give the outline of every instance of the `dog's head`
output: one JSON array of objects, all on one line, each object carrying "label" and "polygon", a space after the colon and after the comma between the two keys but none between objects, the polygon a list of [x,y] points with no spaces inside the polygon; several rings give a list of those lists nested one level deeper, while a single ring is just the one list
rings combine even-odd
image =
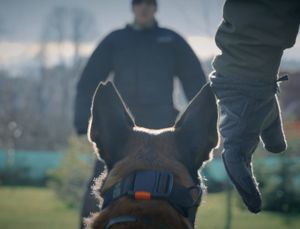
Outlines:
[{"label": "dog's head", "polygon": [[[89,130],[89,138],[94,144],[99,155],[105,162],[107,166],[108,174],[101,189],[103,193],[132,172],[139,170],[151,170],[168,171],[173,174],[175,181],[188,188],[200,182],[198,172],[205,161],[209,160],[211,150],[218,145],[217,118],[217,109],[215,97],[208,84],[199,92],[191,102],[184,113],[179,116],[174,126],[166,129],[156,130],[151,130],[136,126],[133,118],[113,84],[109,82],[105,84],[100,84],[94,96],[92,108],[92,115]],[[165,201],[161,200],[157,200],[148,202],[138,202],[125,197],[116,201],[106,209],[99,213],[90,220],[90,227],[95,229],[103,228],[107,220],[112,217],[129,214],[134,214],[138,216],[146,216],[154,220],[173,226],[172,228],[188,228],[188,221],[183,217]],[[129,227],[122,225],[113,228],[152,228],[138,223]]]}]

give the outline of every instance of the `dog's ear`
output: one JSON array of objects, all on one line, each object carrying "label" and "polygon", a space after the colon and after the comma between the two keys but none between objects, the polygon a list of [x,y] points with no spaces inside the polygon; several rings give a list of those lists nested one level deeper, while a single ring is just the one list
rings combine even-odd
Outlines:
[{"label": "dog's ear", "polygon": [[92,114],[89,129],[89,136],[90,140],[96,144],[97,148],[100,153],[100,157],[104,160],[109,168],[110,168],[117,162],[122,159],[126,155],[122,155],[123,149],[132,130],[135,125],[134,121],[124,103],[121,97],[112,82],[108,82],[106,83],[101,83],[98,87],[94,95],[91,111]]},{"label": "dog's ear", "polygon": [[202,166],[203,162],[208,160],[210,157],[210,153],[218,144],[218,137],[217,124],[218,114],[215,95],[213,93],[211,88],[209,84],[206,84],[198,94],[194,98],[189,105],[185,111],[177,120],[175,126],[175,134],[181,156],[181,159],[187,167],[192,169],[197,170]]}]

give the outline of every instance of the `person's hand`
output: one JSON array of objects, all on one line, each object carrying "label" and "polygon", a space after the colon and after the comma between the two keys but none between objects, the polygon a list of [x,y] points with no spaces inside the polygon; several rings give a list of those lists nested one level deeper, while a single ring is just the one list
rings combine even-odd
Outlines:
[{"label": "person's hand", "polygon": [[251,159],[260,139],[261,139],[264,145],[265,149],[273,153],[279,153],[285,150],[287,146],[282,127],[280,111],[276,95],[263,99],[259,99],[244,95],[234,90],[230,90],[214,89],[218,100],[220,115],[220,134],[222,135],[224,143],[224,148],[222,156],[225,167],[228,174],[247,207],[251,212],[256,213],[261,212],[261,195],[255,177],[253,173]]}]

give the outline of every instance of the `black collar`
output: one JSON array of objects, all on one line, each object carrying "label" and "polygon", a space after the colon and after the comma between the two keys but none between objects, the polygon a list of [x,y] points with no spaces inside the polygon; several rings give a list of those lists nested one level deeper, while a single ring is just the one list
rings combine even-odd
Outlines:
[{"label": "black collar", "polygon": [[[174,181],[173,175],[166,171],[162,171],[142,170],[140,171],[136,171],[131,174],[127,177],[116,184],[106,192],[104,193],[103,198],[104,199],[102,207],[103,209],[107,207],[114,201],[122,197],[126,196],[138,201],[149,201],[155,199],[165,200],[175,208],[180,214],[189,219],[193,226],[194,224],[197,209],[200,204],[202,195],[202,190],[200,185],[193,186],[189,188],[187,188],[180,184]],[[197,196],[196,200],[193,198],[192,191],[197,190]]]}]

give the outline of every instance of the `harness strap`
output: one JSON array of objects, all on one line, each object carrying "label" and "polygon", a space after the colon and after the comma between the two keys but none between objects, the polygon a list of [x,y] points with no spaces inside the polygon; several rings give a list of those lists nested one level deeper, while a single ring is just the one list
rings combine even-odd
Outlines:
[{"label": "harness strap", "polygon": [[117,217],[109,220],[105,227],[105,229],[109,229],[111,227],[116,224],[135,222],[138,222],[138,219],[136,217],[132,216],[119,216],[121,217]]},{"label": "harness strap", "polygon": [[159,229],[167,229],[171,228],[167,226],[166,225],[153,223],[152,221],[144,218],[141,218],[133,216],[121,216],[119,217],[113,218],[109,220],[105,227],[105,229],[109,229],[113,226],[117,224],[130,223],[135,223],[140,222],[150,226],[152,226]]},{"label": "harness strap", "polygon": [[[192,218],[194,220],[197,207],[200,203],[202,194],[202,189],[198,186],[187,188],[178,183],[174,182],[173,175],[168,172],[163,171],[136,171],[121,181],[116,184],[104,194],[103,198],[104,200],[102,208],[106,208],[110,203],[122,197],[127,196],[133,199],[138,200],[143,200],[145,201],[155,199],[159,199],[168,201],[179,213],[185,217]],[[196,190],[199,198],[194,199],[192,195],[192,190]]]}]

